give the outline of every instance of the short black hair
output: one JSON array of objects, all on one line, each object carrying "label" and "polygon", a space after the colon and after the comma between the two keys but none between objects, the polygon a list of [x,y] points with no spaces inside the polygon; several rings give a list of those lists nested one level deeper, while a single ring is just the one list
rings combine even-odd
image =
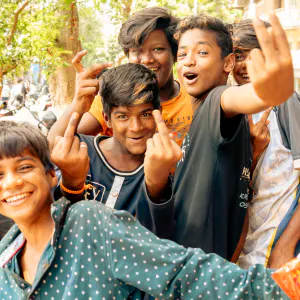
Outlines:
[{"label": "short black hair", "polygon": [[128,63],[114,68],[109,69],[101,76],[100,83],[100,93],[102,100],[104,113],[110,117],[111,111],[113,107],[126,106],[133,106],[139,104],[152,103],[154,109],[160,109],[159,90],[156,74],[144,66],[139,64]]},{"label": "short black hair", "polygon": [[179,23],[175,35],[175,37],[178,41],[186,31],[194,29],[198,29],[212,32],[216,36],[216,41],[221,50],[221,57],[223,58],[227,56],[233,52],[233,48],[231,36],[230,31],[230,25],[226,24],[221,20],[215,17],[213,17],[203,14],[198,15],[193,15],[185,18]]},{"label": "short black hair", "polygon": [[176,57],[178,48],[178,44],[176,39],[174,39],[174,35],[179,19],[173,16],[170,11],[165,8],[157,7],[153,7],[149,8],[146,8],[133,14],[122,26],[119,34],[118,41],[122,48],[125,54],[128,56],[129,50],[132,48],[139,48],[143,43],[150,33],[154,30],[160,29],[164,32],[171,47],[174,58]]},{"label": "short black hair", "polygon": [[[234,49],[238,48],[242,50],[251,50],[255,48],[261,48],[258,40],[256,34],[255,30],[253,26],[253,23],[251,19],[247,19],[242,21],[241,22],[232,24],[232,35],[233,45]],[[270,23],[266,22],[264,22],[266,28],[270,27],[271,25]]]},{"label": "short black hair", "polygon": [[12,121],[0,121],[0,159],[15,157],[19,156],[26,150],[30,151],[30,153],[41,161],[44,166],[46,171],[54,169],[54,167],[50,159],[50,154],[48,142],[46,137],[42,133],[39,129],[28,123],[19,123]]}]

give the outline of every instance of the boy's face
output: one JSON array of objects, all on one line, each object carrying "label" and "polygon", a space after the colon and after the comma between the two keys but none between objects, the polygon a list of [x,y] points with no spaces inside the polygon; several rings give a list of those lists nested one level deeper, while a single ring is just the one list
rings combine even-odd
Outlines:
[{"label": "boy's face", "polygon": [[0,159],[0,214],[1,214],[12,219],[17,223],[24,223],[32,222],[44,211],[49,208],[52,201],[51,188],[55,186],[57,182],[54,171],[53,170],[46,172],[44,167],[40,160],[34,156],[26,149],[20,156],[9,158]]},{"label": "boy's face", "polygon": [[236,63],[235,62],[235,66],[233,70],[233,76],[237,84],[241,85],[245,84],[250,83],[250,79],[247,71],[247,67],[246,63],[250,58],[250,50],[244,50],[237,48],[234,51]]},{"label": "boy's face", "polygon": [[156,129],[156,125],[154,119],[152,115],[153,107],[153,103],[147,103],[145,104],[140,104],[129,107],[114,107],[111,112],[111,116],[110,119],[104,118],[107,120],[108,126],[113,129],[113,136],[118,143],[123,148],[124,152],[128,152],[134,155],[141,155],[145,153],[147,140],[153,136]]},{"label": "boy's face", "polygon": [[216,41],[215,34],[209,31],[197,29],[192,29],[185,32],[181,37],[179,43],[179,47],[177,55],[177,67],[179,79],[191,97],[197,98],[217,86],[226,84],[228,76],[224,69],[226,64],[225,59],[222,59],[221,54],[221,50]]},{"label": "boy's face", "polygon": [[173,80],[173,69],[174,59],[170,45],[165,34],[162,30],[153,30],[148,36],[144,42],[139,49],[131,48],[128,55],[129,62],[142,64],[149,69],[155,72],[157,77],[158,83],[160,88],[166,85],[169,80]]}]

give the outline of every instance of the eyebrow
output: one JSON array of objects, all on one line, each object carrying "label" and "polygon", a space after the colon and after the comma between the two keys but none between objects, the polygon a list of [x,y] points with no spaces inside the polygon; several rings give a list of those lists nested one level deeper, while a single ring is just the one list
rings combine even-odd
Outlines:
[{"label": "eyebrow", "polygon": [[[114,115],[119,114],[125,114],[129,112],[129,108],[127,111],[123,110],[125,111],[120,110],[116,111],[113,113]],[[146,108],[148,109],[143,109],[145,110],[141,111],[142,113],[150,111],[152,111],[155,109],[151,108]]]},{"label": "eyebrow", "polygon": [[[195,44],[200,45],[207,45],[211,47],[210,43],[209,43],[205,41],[200,41]],[[179,49],[187,48],[187,46],[183,45],[184,46],[180,46]]]}]

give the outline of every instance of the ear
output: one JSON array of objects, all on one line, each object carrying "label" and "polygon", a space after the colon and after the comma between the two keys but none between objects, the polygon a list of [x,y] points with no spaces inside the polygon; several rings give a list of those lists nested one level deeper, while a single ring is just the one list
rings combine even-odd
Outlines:
[{"label": "ear", "polygon": [[52,169],[51,169],[47,171],[47,175],[51,188],[52,188],[56,187],[58,183],[58,179],[57,178],[54,170]]},{"label": "ear", "polygon": [[108,127],[108,128],[112,128],[111,118],[109,118],[109,116],[105,113],[102,111],[102,115],[104,120],[105,120],[105,122]]},{"label": "ear", "polygon": [[228,74],[234,69],[235,63],[235,55],[232,53],[230,54],[224,58],[224,69],[223,67],[224,72],[228,73]]}]

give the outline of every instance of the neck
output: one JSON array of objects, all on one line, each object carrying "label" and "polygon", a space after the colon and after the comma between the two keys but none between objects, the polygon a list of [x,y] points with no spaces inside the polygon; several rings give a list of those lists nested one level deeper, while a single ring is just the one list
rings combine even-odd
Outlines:
[{"label": "neck", "polygon": [[113,137],[103,140],[98,144],[104,156],[110,165],[114,167],[117,171],[129,172],[133,171],[137,168],[144,162],[144,158],[145,154],[144,153],[140,155],[133,154],[128,151]]},{"label": "neck", "polygon": [[160,88],[160,92],[159,94],[161,103],[169,100],[176,97],[179,93],[180,89],[179,85],[174,79],[172,74],[169,79],[165,85],[164,86]]},{"label": "neck", "polygon": [[19,228],[23,234],[25,238],[27,244],[27,248],[31,248],[38,252],[42,253],[52,237],[55,225],[50,212],[50,206],[38,215],[37,218],[25,223],[21,223],[16,222]]},{"label": "neck", "polygon": [[204,93],[197,97],[195,97],[191,96],[191,101],[193,113],[195,113],[196,110],[200,105],[206,98],[210,91],[208,91]]}]

